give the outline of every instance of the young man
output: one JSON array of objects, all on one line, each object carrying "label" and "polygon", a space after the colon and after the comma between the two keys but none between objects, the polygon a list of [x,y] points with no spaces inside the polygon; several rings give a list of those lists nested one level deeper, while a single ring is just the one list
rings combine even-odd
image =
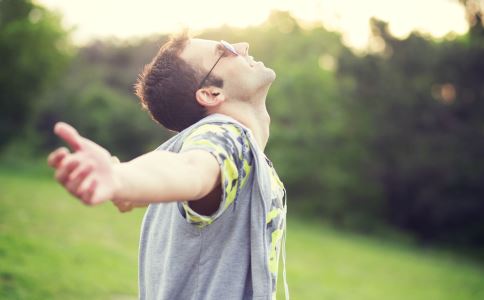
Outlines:
[{"label": "young man", "polygon": [[[285,257],[286,192],[264,150],[268,140],[270,119],[265,103],[269,88],[276,76],[274,71],[249,56],[247,43],[230,44],[226,42],[195,39],[183,35],[173,38],[163,46],[150,64],[146,66],[136,85],[136,93],[155,121],[179,133],[152,152],[125,163],[115,163],[107,150],[78,134],[75,129],[64,123],[56,124],[54,131],[72,147],[73,153],[62,147],[49,155],[48,162],[56,171],[56,179],[70,192],[88,206],[111,200],[122,211],[128,211],[135,207],[148,206],[142,224],[139,259],[139,277],[140,299],[275,299],[280,247]],[[288,298],[284,264],[284,287]]]}]

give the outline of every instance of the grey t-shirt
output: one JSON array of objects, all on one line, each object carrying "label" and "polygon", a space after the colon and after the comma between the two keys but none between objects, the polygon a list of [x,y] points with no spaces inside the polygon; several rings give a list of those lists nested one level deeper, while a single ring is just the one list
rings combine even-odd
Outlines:
[{"label": "grey t-shirt", "polygon": [[275,299],[277,269],[281,240],[284,247],[286,205],[285,204],[285,190],[270,162],[258,148],[249,129],[228,116],[217,114],[209,116],[178,134],[157,149],[175,152],[203,149],[211,153],[219,162],[222,174],[223,198],[219,209],[211,216],[200,215],[190,209],[188,203],[174,202],[155,204],[150,205],[143,220],[140,245],[139,274],[140,299]]}]

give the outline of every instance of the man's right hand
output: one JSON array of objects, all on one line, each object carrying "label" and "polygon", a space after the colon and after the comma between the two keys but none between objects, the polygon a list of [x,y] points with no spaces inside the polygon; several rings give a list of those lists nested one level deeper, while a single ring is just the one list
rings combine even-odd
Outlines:
[{"label": "man's right hand", "polygon": [[68,144],[72,150],[71,153],[67,148],[62,147],[52,152],[48,158],[48,164],[56,170],[55,175],[58,182],[62,185],[73,195],[78,198],[86,205],[94,205],[111,200],[115,197],[115,192],[119,189],[120,183],[114,171],[114,164],[108,151],[92,141],[83,137],[71,126],[62,122],[58,122],[54,128],[54,132]]}]

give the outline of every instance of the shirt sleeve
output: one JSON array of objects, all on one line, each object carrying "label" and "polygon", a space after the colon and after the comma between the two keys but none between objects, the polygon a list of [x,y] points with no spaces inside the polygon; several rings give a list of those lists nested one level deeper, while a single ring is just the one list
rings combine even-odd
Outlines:
[{"label": "shirt sleeve", "polygon": [[251,171],[253,163],[253,158],[247,137],[242,132],[240,128],[233,124],[227,123],[222,124],[206,124],[202,125],[189,134],[184,141],[180,152],[197,149],[207,151],[215,157],[220,167],[221,173],[221,183],[223,194],[220,205],[216,212],[209,216],[201,215],[190,208],[187,201],[181,202],[187,221],[200,227],[202,227],[210,224],[220,216],[236,199],[239,190],[244,186]]}]

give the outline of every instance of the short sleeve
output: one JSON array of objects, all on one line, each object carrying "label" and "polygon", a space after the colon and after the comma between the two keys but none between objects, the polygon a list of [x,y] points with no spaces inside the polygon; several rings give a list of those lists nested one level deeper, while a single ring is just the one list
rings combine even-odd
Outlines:
[{"label": "short sleeve", "polygon": [[245,184],[253,166],[253,157],[250,148],[248,139],[238,126],[228,123],[211,123],[202,125],[193,130],[185,139],[180,152],[183,152],[196,149],[207,151],[215,157],[221,169],[221,185],[223,193],[220,205],[216,212],[209,216],[199,214],[190,208],[187,201],[181,202],[187,221],[200,227],[210,224],[216,219],[235,201],[239,191]]}]

